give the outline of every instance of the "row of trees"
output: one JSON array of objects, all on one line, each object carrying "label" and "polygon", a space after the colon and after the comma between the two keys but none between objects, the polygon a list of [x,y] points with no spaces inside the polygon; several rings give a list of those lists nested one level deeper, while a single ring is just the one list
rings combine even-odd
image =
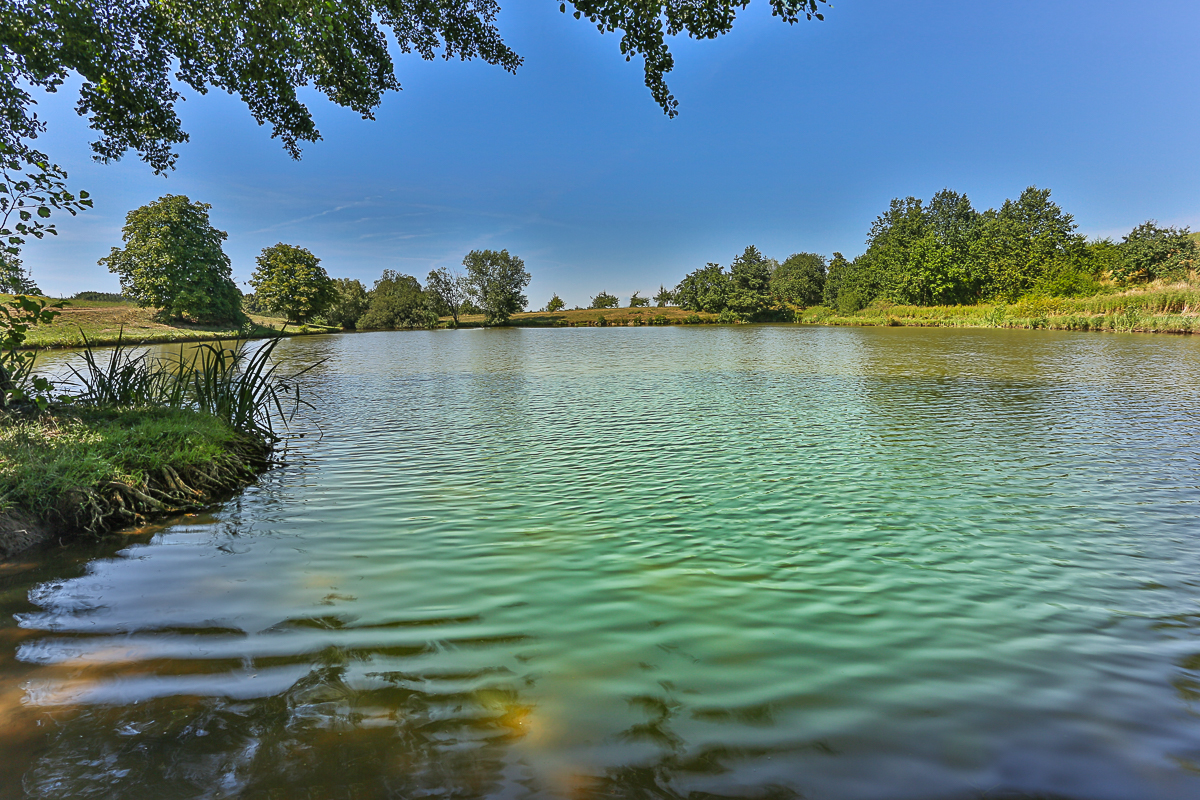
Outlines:
[{"label": "row of trees", "polygon": [[1151,220],[1135,228],[1119,242],[1104,239],[1089,241],[1078,233],[1074,219],[1050,199],[1050,191],[1029,186],[1017,200],[1006,200],[1000,209],[975,210],[966,195],[943,189],[927,203],[913,197],[895,199],[873,224],[864,253],[851,261],[838,252],[829,260],[815,253],[796,253],[780,264],[749,246],[727,269],[713,262],[687,275],[672,293],[661,290],[655,300],[658,305],[674,304],[690,310],[732,315],[742,319],[787,318],[793,309],[823,304],[849,314],[878,299],[917,305],[972,303],[987,300],[1011,301],[1025,295],[1078,296],[1099,292],[1103,284],[1129,285],[1161,279],[1184,280],[1197,269],[1198,249],[1187,228],[1161,227]]},{"label": "row of trees", "polygon": [[349,329],[391,329],[433,326],[440,316],[451,316],[456,326],[462,313],[483,313],[487,324],[504,324],[514,312],[523,310],[528,302],[523,292],[531,279],[521,259],[505,251],[474,250],[463,260],[464,274],[441,268],[430,272],[424,288],[415,277],[386,269],[370,291],[355,279],[331,279],[315,255],[303,247],[282,243],[263,249],[250,283],[255,293],[243,297],[232,279],[231,263],[221,247],[228,234],[212,227],[207,211],[212,207],[180,195],[168,195],[129,213],[122,231],[124,247],[114,249],[99,262],[121,277],[122,293],[144,307],[157,307],[165,318],[216,323],[241,322],[244,311],[281,314],[294,324],[319,321]]}]

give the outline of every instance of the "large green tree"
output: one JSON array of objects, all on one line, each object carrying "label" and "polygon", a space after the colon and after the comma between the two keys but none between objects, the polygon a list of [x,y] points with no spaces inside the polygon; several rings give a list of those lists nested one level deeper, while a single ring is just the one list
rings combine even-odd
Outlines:
[{"label": "large green tree", "polygon": [[501,251],[485,250],[471,251],[463,260],[468,280],[470,297],[484,312],[486,325],[501,325],[506,323],[513,313],[524,310],[529,301],[523,293],[532,278],[525,269],[523,259],[510,255],[506,249]]},{"label": "large green tree", "polygon": [[[99,135],[93,147],[97,158],[106,162],[134,149],[158,172],[174,164],[174,146],[188,139],[175,108],[185,88],[203,94],[213,87],[241,97],[258,123],[268,125],[290,153],[298,156],[300,143],[321,138],[311,114],[300,98],[300,90],[310,85],[336,103],[370,119],[385,92],[400,89],[389,47],[389,35],[400,52],[435,58],[479,59],[514,72],[523,60],[503,42],[494,23],[500,6],[493,0],[360,0],[356,3],[297,0],[0,0],[0,142],[24,142],[45,128],[32,112],[33,91],[52,91],[78,79],[78,111]],[[657,104],[671,116],[678,105],[664,81],[674,64],[666,37],[684,33],[696,39],[712,39],[728,32],[748,0],[574,0],[559,7],[605,32],[619,33],[619,50],[626,58],[643,57],[645,82]],[[789,24],[815,16],[824,0],[771,0],[773,14]]]},{"label": "large green tree", "polygon": [[803,252],[791,255],[772,273],[770,281],[770,291],[775,301],[801,307],[820,305],[822,299],[826,275],[826,262],[824,257],[817,254]]},{"label": "large green tree", "polygon": [[98,262],[120,276],[123,294],[134,299],[140,306],[160,308],[162,316],[174,319],[188,318],[201,322],[225,322],[239,319],[241,295],[232,280],[230,261],[221,247],[228,234],[210,225],[208,213],[210,205],[191,201],[183,195],[167,195],[128,213],[122,232],[125,247],[112,249],[109,255]]},{"label": "large green tree", "polygon": [[264,248],[256,260],[257,267],[250,281],[259,304],[273,311],[283,313],[289,322],[304,323],[323,312],[339,298],[336,287],[320,264],[320,260],[307,249],[283,243]]},{"label": "large green tree", "polygon": [[720,264],[709,262],[706,266],[698,269],[684,277],[674,292],[676,301],[681,308],[692,311],[718,312],[724,309],[730,289],[729,275]]}]

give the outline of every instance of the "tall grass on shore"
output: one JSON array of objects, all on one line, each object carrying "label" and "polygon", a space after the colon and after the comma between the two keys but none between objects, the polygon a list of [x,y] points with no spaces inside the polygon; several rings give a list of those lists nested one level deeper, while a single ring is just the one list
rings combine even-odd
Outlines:
[{"label": "tall grass on shore", "polygon": [[273,356],[279,337],[252,348],[245,340],[204,344],[163,357],[153,357],[146,349],[130,347],[120,336],[115,347],[98,349],[85,338],[85,349],[58,388],[67,392],[49,406],[26,403],[3,414],[0,429],[0,513],[13,509],[29,514],[53,531],[97,533],[159,517],[198,509],[247,482],[269,465],[279,425],[287,426],[300,408],[307,406],[297,380],[317,364],[284,375]]},{"label": "tall grass on shore", "polygon": [[298,379],[318,364],[313,364],[285,376],[271,357],[282,338],[277,337],[252,350],[244,338],[227,345],[223,342],[197,344],[188,356],[182,347],[178,353],[164,358],[152,358],[147,350],[130,348],[120,337],[115,346],[99,353],[86,338],[81,364],[71,366],[71,373],[80,390],[73,396],[74,402],[91,406],[189,408],[209,414],[238,431],[259,437],[269,442],[277,441],[276,422],[287,426],[301,407],[310,406],[301,395]]}]

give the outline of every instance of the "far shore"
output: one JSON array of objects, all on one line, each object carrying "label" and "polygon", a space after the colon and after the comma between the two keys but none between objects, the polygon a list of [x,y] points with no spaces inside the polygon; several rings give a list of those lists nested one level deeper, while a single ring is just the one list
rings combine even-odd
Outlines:
[{"label": "far shore", "polygon": [[[950,306],[910,306],[879,302],[857,311],[839,311],[822,306],[802,309],[776,309],[749,321],[673,307],[633,307],[522,312],[511,316],[508,327],[634,327],[638,326],[785,323],[834,326],[996,328],[1191,334],[1200,332],[1200,292],[1188,285],[1141,288],[1083,298],[1026,297],[1016,302]],[[153,309],[140,308],[131,303],[70,301],[53,324],[31,329],[25,346],[36,349],[57,349],[83,346],[85,337],[92,345],[111,345],[122,339],[125,343],[143,345],[338,333],[346,332],[327,325],[289,323],[281,318],[251,315],[250,324],[241,328],[157,322]],[[472,328],[484,326],[483,315],[462,315],[457,327]],[[455,327],[451,317],[441,317],[438,328]]]}]

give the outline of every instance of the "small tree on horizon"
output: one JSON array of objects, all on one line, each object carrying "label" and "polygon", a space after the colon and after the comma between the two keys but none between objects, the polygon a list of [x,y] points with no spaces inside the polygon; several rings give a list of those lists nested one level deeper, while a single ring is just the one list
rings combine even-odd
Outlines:
[{"label": "small tree on horizon", "polygon": [[532,278],[525,269],[523,259],[510,255],[506,249],[498,252],[491,250],[473,250],[464,257],[463,264],[467,271],[469,297],[483,310],[486,325],[504,325],[513,313],[524,310],[529,301],[523,292]]},{"label": "small tree on horizon", "polygon": [[619,303],[619,298],[602,290],[601,292],[591,299],[589,309],[601,309],[616,308]]},{"label": "small tree on horizon", "polygon": [[191,201],[184,195],[166,195],[128,213],[122,232],[125,248],[112,248],[109,256],[99,259],[98,263],[119,275],[123,294],[135,300],[140,307],[158,307],[162,316],[179,321],[186,317],[202,322],[236,321],[241,318],[241,294],[232,280],[230,261],[221,247],[228,234],[210,225],[208,211],[212,205]]},{"label": "small tree on horizon", "polygon": [[565,306],[565,302],[555,293],[548,302],[545,308],[545,312],[553,313],[562,310]]},{"label": "small tree on horizon", "polygon": [[640,296],[638,292],[635,291],[632,295],[629,302],[629,307],[631,308],[648,307],[650,303],[650,298]]},{"label": "small tree on horizon", "polygon": [[672,291],[667,289],[660,283],[660,291],[653,297],[656,307],[663,308],[672,305],[675,301],[675,295]]},{"label": "small tree on horizon", "polygon": [[254,288],[257,302],[270,309],[285,314],[288,321],[303,324],[313,317],[322,313],[338,299],[337,289],[325,270],[319,266],[320,260],[307,249],[283,243],[264,248],[256,260],[258,265],[249,283]]},{"label": "small tree on horizon", "polygon": [[454,327],[458,326],[463,304],[467,297],[469,286],[468,278],[459,272],[451,272],[444,266],[428,272],[425,290],[432,298],[441,317],[441,311],[447,312],[452,318]]}]

